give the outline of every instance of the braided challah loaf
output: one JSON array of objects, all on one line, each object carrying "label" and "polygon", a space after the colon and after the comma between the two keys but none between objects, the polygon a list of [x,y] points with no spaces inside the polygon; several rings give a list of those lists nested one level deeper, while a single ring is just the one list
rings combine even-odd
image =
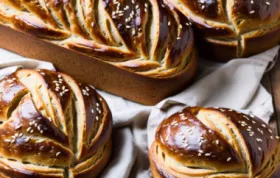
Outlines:
[{"label": "braided challah loaf", "polygon": [[111,151],[111,140],[112,120],[110,111],[106,103],[102,98],[90,85],[78,84],[70,77],[64,74],[46,70],[29,70],[20,70],[0,81],[0,117],[1,121],[0,130],[0,177],[9,178],[29,178],[33,177],[56,178],[92,178],[97,176],[107,163],[109,159]]},{"label": "braided challah loaf", "polygon": [[196,57],[194,50],[194,44],[193,33],[186,18],[175,10],[166,6],[159,0],[55,0],[0,0],[0,23],[10,27],[36,36],[63,47],[71,49],[102,60],[124,69],[147,76],[161,77],[168,77],[176,75],[184,70]]},{"label": "braided challah loaf", "polygon": [[148,105],[154,105],[163,99],[180,91],[186,87],[195,74],[197,67],[197,55],[194,46],[194,35],[187,18],[176,10],[166,5],[160,0],[0,0],[0,48],[4,48],[26,57],[52,62],[58,70],[69,74],[80,81],[93,85],[97,88],[133,101]]},{"label": "braided challah loaf", "polygon": [[191,178],[195,177],[202,178],[268,178],[273,174],[279,162],[280,154],[280,147],[278,139],[268,125],[254,116],[250,115],[246,115],[229,109],[221,108],[202,108],[195,107],[191,108],[186,108],[180,112],[175,114],[163,121],[156,131],[156,138],[150,149],[149,156],[151,164],[152,172],[155,178],[166,177],[187,178]]},{"label": "braided challah loaf", "polygon": [[165,0],[169,3],[173,5],[192,20],[195,24],[199,33],[196,36],[201,40],[198,44],[201,50],[201,54],[206,56],[209,58],[208,54],[212,54],[212,59],[228,60],[235,57],[240,57],[247,56],[261,52],[274,46],[280,43],[280,0],[200,0]]}]

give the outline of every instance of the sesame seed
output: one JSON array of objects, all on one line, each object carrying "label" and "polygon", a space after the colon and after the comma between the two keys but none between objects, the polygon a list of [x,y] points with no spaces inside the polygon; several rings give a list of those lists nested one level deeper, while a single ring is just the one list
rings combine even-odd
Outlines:
[{"label": "sesame seed", "polygon": [[228,157],[227,160],[227,162],[230,162],[232,158],[230,157]]},{"label": "sesame seed", "polygon": [[57,158],[61,153],[62,152],[57,152],[56,155]]},{"label": "sesame seed", "polygon": [[11,141],[12,140],[6,139],[5,138],[4,142],[10,143]]},{"label": "sesame seed", "polygon": [[246,116],[244,114],[244,118],[246,118],[247,120],[251,120]]},{"label": "sesame seed", "polygon": [[32,128],[30,127],[28,127],[26,131],[29,132],[30,132]]},{"label": "sesame seed", "polygon": [[261,151],[262,151],[261,147],[258,147],[258,150]]},{"label": "sesame seed", "polygon": [[256,141],[258,142],[262,142],[263,140],[259,138],[257,138]]},{"label": "sesame seed", "polygon": [[27,142],[31,141],[30,140],[30,137],[26,137],[24,141]]},{"label": "sesame seed", "polygon": [[216,140],[216,144],[219,145],[219,140]]},{"label": "sesame seed", "polygon": [[19,130],[22,126],[23,125],[17,125],[15,128],[15,130]]}]

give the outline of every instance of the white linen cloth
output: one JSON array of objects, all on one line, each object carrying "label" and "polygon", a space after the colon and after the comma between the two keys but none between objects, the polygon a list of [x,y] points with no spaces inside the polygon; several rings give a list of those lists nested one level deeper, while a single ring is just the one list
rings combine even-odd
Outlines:
[{"label": "white linen cloth", "polygon": [[[163,119],[187,106],[197,106],[226,107],[255,114],[266,122],[268,122],[270,117],[273,113],[272,97],[264,88],[260,83],[262,77],[269,65],[272,65],[275,58],[280,47],[278,46],[262,53],[245,59],[236,59],[224,64],[220,64],[200,59],[198,75],[194,84],[177,95],[168,98],[162,101],[155,106],[146,106],[131,102],[122,98],[100,91],[99,92],[106,100],[112,112],[114,126],[113,137],[114,149],[111,161],[100,177],[109,178],[122,178],[131,177],[146,178],[150,177],[148,157],[148,148],[154,139],[155,130],[159,124]],[[47,62],[43,62],[22,57],[2,49],[0,49],[0,79],[22,67],[27,68],[41,68],[55,70],[54,66]]]}]

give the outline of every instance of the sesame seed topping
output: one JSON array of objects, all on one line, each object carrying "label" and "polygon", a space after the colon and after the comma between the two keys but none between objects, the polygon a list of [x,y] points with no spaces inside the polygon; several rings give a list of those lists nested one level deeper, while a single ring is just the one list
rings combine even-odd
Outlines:
[{"label": "sesame seed topping", "polygon": [[30,137],[26,137],[24,141],[27,142],[31,141],[30,140]]},{"label": "sesame seed topping", "polygon": [[8,139],[5,139],[4,142],[9,143],[12,141]]},{"label": "sesame seed topping", "polygon": [[15,129],[16,130],[18,130],[23,126],[20,124],[16,126]]},{"label": "sesame seed topping", "polygon": [[216,145],[219,145],[219,140],[216,140]]},{"label": "sesame seed topping", "polygon": [[56,155],[57,158],[61,153],[62,152],[57,152]]},{"label": "sesame seed topping", "polygon": [[232,158],[230,157],[228,157],[227,160],[227,162],[230,162]]},{"label": "sesame seed topping", "polygon": [[26,131],[29,132],[30,132],[32,128],[30,127],[28,127]]},{"label": "sesame seed topping", "polygon": [[256,141],[258,142],[262,142],[263,140],[259,138],[257,138]]}]

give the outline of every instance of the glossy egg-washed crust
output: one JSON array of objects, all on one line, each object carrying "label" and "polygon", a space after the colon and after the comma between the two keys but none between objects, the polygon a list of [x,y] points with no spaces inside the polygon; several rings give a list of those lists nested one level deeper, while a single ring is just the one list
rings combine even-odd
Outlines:
[{"label": "glossy egg-washed crust", "polygon": [[123,69],[143,75],[158,78],[164,78],[174,76],[180,73],[187,67],[191,60],[196,60],[196,57],[191,56],[194,46],[194,39],[193,32],[186,17],[176,11],[163,3],[162,0],[61,0],[0,0],[0,24],[38,37],[55,44],[107,62]]},{"label": "glossy egg-washed crust", "polygon": [[251,115],[247,115],[225,108],[210,108],[188,107],[164,120],[158,128],[155,136],[155,140],[152,145],[149,152],[149,156],[151,164],[152,173],[155,178],[174,178],[190,178],[194,177],[203,178],[267,178],[271,176],[278,165],[280,156],[280,150],[279,137],[275,135],[269,126],[255,116]]},{"label": "glossy egg-washed crust", "polygon": [[111,152],[111,140],[112,120],[110,111],[106,103],[93,87],[76,82],[70,77],[64,74],[47,70],[20,70],[11,75],[6,77],[0,81],[0,118],[1,122],[0,127],[0,173],[1,177],[14,178],[35,178],[39,177],[54,178],[92,178],[97,176],[107,163]]},{"label": "glossy egg-washed crust", "polygon": [[196,28],[198,32],[197,37],[200,41],[198,43],[202,51],[201,54],[206,56],[210,53],[214,59],[227,60],[236,57],[243,57],[258,53],[277,45],[280,41],[280,0],[191,0],[166,0],[168,3],[173,5],[189,18],[196,24]]}]

